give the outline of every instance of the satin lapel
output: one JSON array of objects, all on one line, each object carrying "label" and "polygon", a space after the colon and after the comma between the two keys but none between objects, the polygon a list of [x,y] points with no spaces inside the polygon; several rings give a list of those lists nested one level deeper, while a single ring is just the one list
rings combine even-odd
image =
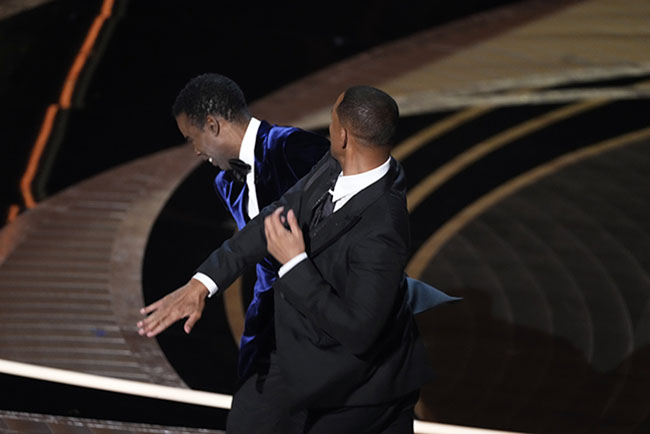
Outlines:
[{"label": "satin lapel", "polygon": [[309,234],[310,242],[310,257],[314,257],[352,228],[361,218],[362,213],[373,203],[390,189],[397,173],[396,167],[393,160],[389,172],[377,182],[358,193],[347,203],[340,209],[324,220],[319,224],[310,230]]},{"label": "satin lapel", "polygon": [[302,225],[305,227],[309,225],[313,212],[318,200],[323,194],[326,187],[332,178],[339,175],[341,169],[336,160],[330,157],[331,159],[327,164],[323,166],[314,173],[312,175],[305,185],[302,196],[300,212]]}]

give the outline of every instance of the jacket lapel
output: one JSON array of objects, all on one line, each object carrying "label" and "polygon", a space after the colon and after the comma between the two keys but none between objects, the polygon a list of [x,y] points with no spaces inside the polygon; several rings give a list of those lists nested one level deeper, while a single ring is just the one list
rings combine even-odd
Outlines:
[{"label": "jacket lapel", "polygon": [[[313,257],[317,255],[351,229],[361,218],[362,213],[373,203],[390,189],[395,179],[397,172],[397,167],[395,159],[391,159],[391,164],[388,173],[378,181],[358,193],[351,199],[340,209],[314,227],[310,228],[309,233],[309,256]],[[313,206],[320,196],[314,193],[310,198],[310,202]]]}]

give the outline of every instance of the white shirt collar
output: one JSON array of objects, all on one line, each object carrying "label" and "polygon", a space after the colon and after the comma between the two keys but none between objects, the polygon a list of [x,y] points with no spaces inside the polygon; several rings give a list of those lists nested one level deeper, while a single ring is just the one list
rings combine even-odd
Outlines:
[{"label": "white shirt collar", "polygon": [[255,147],[257,139],[257,136],[261,121],[253,117],[251,117],[242,141],[240,149],[239,159],[252,167],[246,178],[246,182],[248,189],[247,214],[251,220],[259,213],[259,208],[255,185]]},{"label": "white shirt collar", "polygon": [[334,202],[336,202],[343,198],[350,198],[359,192],[377,181],[389,172],[391,158],[389,157],[383,164],[373,169],[358,174],[345,176],[340,173],[333,190],[330,190]]},{"label": "white shirt collar", "polygon": [[257,118],[251,117],[243,138],[240,149],[239,159],[248,164],[253,168],[255,161],[255,147],[257,135],[258,130],[261,123]]}]

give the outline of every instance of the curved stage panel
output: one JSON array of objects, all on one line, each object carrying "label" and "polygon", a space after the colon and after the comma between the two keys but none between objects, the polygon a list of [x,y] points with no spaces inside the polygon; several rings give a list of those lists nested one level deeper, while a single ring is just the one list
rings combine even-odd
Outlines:
[{"label": "curved stage panel", "polygon": [[57,417],[38,414],[12,412],[0,410],[0,432],[5,434],[46,432],[50,433],[84,434],[91,433],[114,434],[164,434],[175,433],[198,434],[224,434],[224,431],[220,431],[204,429],[181,428],[166,426],[96,420],[70,417]]},{"label": "curved stage panel", "polygon": [[0,316],[3,326],[0,332],[0,358],[95,374],[175,386],[186,387],[166,361],[155,341],[143,339],[137,334],[135,324],[139,318],[137,308],[143,304],[141,288],[140,272],[150,226],[167,199],[169,191],[198,163],[186,147],[179,147],[134,162],[95,177],[68,189],[21,216],[16,223],[8,226],[1,232],[3,261],[0,268]]},{"label": "curved stage panel", "polygon": [[466,299],[455,309],[445,308],[418,318],[441,379],[424,392],[422,400],[436,418],[452,423],[499,427],[528,432],[583,432],[610,425],[613,432],[642,432],[650,426],[650,378],[647,367],[650,362],[650,256],[650,138],[642,140],[585,159],[537,181],[496,203],[464,226],[433,257],[419,277]]}]

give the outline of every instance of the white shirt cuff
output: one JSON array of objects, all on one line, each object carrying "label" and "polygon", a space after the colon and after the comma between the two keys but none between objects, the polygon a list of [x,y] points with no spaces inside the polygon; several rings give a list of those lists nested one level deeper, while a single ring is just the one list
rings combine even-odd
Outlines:
[{"label": "white shirt cuff", "polygon": [[307,258],[308,257],[306,253],[307,252],[302,252],[287,262],[279,269],[278,274],[279,278],[281,278],[294,267],[303,260]]},{"label": "white shirt cuff", "polygon": [[192,277],[192,278],[197,280],[203,284],[207,289],[209,293],[208,297],[212,296],[217,292],[218,288],[217,284],[208,276],[202,273],[198,272]]}]

